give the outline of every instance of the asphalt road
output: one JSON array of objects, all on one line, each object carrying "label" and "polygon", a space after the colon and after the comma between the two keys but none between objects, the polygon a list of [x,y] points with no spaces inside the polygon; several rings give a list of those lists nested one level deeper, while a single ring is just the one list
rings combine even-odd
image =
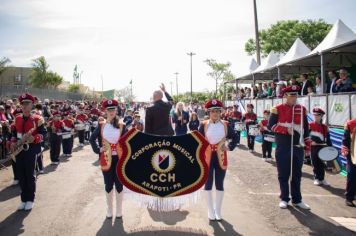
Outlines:
[{"label": "asphalt road", "polygon": [[[97,162],[97,157],[88,145],[81,150],[76,149],[72,158],[61,158],[61,163],[57,168],[49,165],[48,156],[48,150],[45,154],[45,174],[38,176],[35,208],[30,212],[16,212],[19,201],[19,186],[10,186],[12,179],[12,173],[11,168],[0,170],[0,235],[117,235],[269,235],[356,235],[354,233],[336,223],[329,217],[351,217],[356,218],[356,210],[345,206],[343,197],[346,178],[339,175],[327,174],[327,180],[331,183],[331,187],[320,187],[314,186],[312,172],[310,166],[304,166],[303,170],[302,191],[304,200],[312,207],[312,211],[301,211],[292,207],[284,210],[278,208],[279,198],[279,188],[275,164],[263,162],[258,154],[251,154],[242,146],[229,153],[229,167],[225,182],[225,196],[223,204],[223,212],[224,222],[209,222],[207,218],[207,209],[202,197],[196,204],[180,210],[168,213],[155,212],[142,207],[127,195],[124,201],[123,219],[110,221],[105,219],[106,208],[103,178]],[[261,146],[257,145],[257,152]]]}]

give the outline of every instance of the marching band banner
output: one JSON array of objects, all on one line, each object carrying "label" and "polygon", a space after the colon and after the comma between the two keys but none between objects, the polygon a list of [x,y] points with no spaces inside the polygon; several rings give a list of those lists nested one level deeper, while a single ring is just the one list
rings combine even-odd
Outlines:
[{"label": "marching band banner", "polygon": [[191,193],[199,189],[205,184],[208,174],[208,167],[205,161],[205,154],[208,144],[204,137],[197,131],[181,136],[154,136],[143,133],[135,129],[132,129],[122,137],[119,142],[121,153],[119,164],[117,166],[117,174],[123,185],[134,192],[161,198],[178,196]]}]

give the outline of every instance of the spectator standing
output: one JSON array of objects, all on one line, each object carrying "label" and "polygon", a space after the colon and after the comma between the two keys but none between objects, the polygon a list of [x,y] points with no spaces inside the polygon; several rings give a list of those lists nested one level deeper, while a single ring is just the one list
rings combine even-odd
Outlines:
[{"label": "spectator standing", "polygon": [[184,110],[184,103],[182,102],[178,102],[176,106],[176,110],[173,115],[173,119],[172,120],[175,125],[175,133],[177,136],[186,134],[188,130],[187,126],[189,121],[189,113],[185,111]]},{"label": "spectator standing", "polygon": [[316,78],[315,83],[316,81],[315,90],[315,94],[316,94],[318,95],[323,94],[323,92],[321,84],[321,79],[319,75],[317,75]]},{"label": "spectator standing", "polygon": [[336,86],[336,81],[338,80],[337,76],[336,71],[329,71],[328,73],[329,79],[329,83],[328,81],[326,93],[331,93],[329,94],[337,93]]},{"label": "spectator standing", "polygon": [[308,87],[312,87],[313,89],[313,85],[308,79],[308,75],[306,74],[302,74],[301,73],[300,78],[302,82],[300,93],[301,96],[304,96],[308,94]]},{"label": "spectator standing", "polygon": [[353,90],[352,86],[352,82],[350,78],[348,77],[348,73],[346,69],[342,68],[339,72],[340,80],[339,78],[336,82],[336,89],[338,93],[343,92],[352,92]]}]

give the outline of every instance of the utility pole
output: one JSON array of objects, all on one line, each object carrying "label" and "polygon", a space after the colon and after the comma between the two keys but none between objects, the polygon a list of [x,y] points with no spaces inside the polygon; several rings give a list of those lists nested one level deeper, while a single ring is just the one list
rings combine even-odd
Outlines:
[{"label": "utility pole", "polygon": [[254,9],[254,13],[255,29],[255,34],[256,40],[255,38],[256,44],[256,52],[257,62],[259,66],[261,64],[260,51],[260,46],[258,30],[258,22],[257,11],[256,0],[253,0]]},{"label": "utility pole", "polygon": [[174,73],[176,76],[176,94],[178,97],[178,74],[180,73],[176,72]]},{"label": "utility pole", "polygon": [[191,86],[191,91],[190,96],[191,94],[190,98],[190,102],[192,102],[193,98],[193,94],[192,83],[192,57],[197,54],[194,53],[192,52],[186,54],[190,56],[190,65],[191,79],[190,83],[191,81],[190,88]]}]

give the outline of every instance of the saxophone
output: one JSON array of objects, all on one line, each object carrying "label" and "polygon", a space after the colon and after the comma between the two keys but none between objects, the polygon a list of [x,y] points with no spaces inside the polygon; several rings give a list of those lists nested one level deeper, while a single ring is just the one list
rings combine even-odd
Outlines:
[{"label": "saxophone", "polygon": [[29,148],[29,140],[27,140],[31,137],[32,133],[36,130],[36,127],[32,127],[28,132],[23,135],[22,139],[17,142],[16,146],[12,152],[10,154],[11,160],[12,158],[15,162],[16,160],[16,156],[22,151],[27,151]]}]

